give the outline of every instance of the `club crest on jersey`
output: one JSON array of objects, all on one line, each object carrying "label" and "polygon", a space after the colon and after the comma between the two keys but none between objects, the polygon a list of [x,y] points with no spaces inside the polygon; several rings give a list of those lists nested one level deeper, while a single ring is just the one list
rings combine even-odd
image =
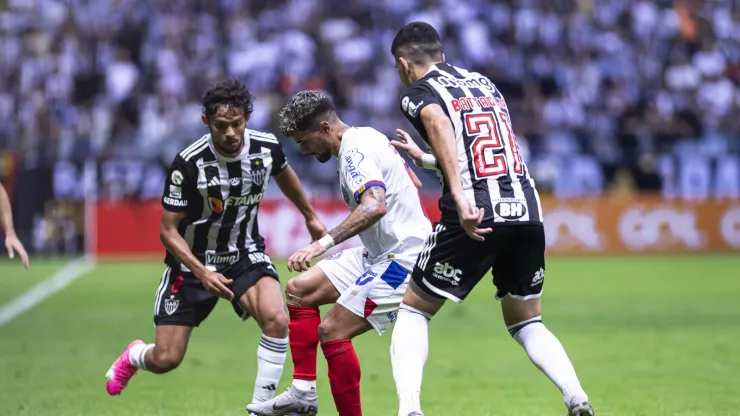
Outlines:
[{"label": "club crest on jersey", "polygon": [[404,96],[401,103],[403,111],[407,113],[412,117],[416,117],[417,109],[420,106],[425,102],[423,100],[416,103],[412,102],[408,96]]},{"label": "club crest on jersey", "polygon": [[170,295],[169,299],[164,300],[165,311],[168,315],[172,315],[178,309],[179,305],[179,301],[177,298],[176,300],[174,295]]},{"label": "club crest on jersey", "polygon": [[223,201],[217,198],[213,197],[209,197],[208,200],[209,208],[214,212],[219,214],[223,212]]},{"label": "club crest on jersey", "polygon": [[251,170],[251,177],[252,183],[258,186],[262,186],[265,182],[267,171],[266,167],[264,166],[264,162],[260,157],[255,159],[251,160],[250,166]]},{"label": "club crest on jersey", "polygon": [[404,96],[401,102],[402,110],[405,112],[407,112],[409,107],[410,98],[408,96]]},{"label": "club crest on jersey", "polygon": [[179,170],[174,170],[171,175],[171,180],[174,185],[181,185],[183,182],[184,178],[182,174]]}]

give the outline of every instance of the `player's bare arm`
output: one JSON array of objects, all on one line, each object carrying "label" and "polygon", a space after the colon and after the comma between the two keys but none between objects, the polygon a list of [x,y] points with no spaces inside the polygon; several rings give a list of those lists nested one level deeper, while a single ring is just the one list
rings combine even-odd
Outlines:
[{"label": "player's bare arm", "polygon": [[327,229],[317,216],[313,208],[306,197],[298,177],[292,167],[287,166],[283,171],[274,176],[275,181],[283,194],[291,201],[304,217],[307,228],[311,236],[312,241],[317,240],[327,233]]},{"label": "player's bare arm", "polygon": [[178,227],[180,223],[185,216],[185,213],[173,212],[165,210],[162,215],[160,226],[160,239],[169,252],[171,253],[199,279],[207,290],[213,294],[231,301],[233,298],[233,293],[225,286],[233,282],[219,273],[213,272],[207,269],[193,254],[189,246],[182,236],[178,233]]},{"label": "player's bare arm", "polygon": [[433,154],[424,152],[415,142],[407,132],[401,129],[396,129],[396,135],[398,140],[391,142],[394,147],[404,150],[417,166],[426,169],[435,170],[439,169]]},{"label": "player's bare arm", "polygon": [[430,144],[438,165],[447,181],[450,191],[456,203],[461,225],[469,236],[476,241],[484,241],[483,235],[492,232],[491,228],[480,229],[476,226],[482,222],[484,212],[471,205],[464,194],[457,159],[457,151],[454,139],[455,135],[453,127],[443,110],[438,104],[432,104],[424,107],[420,112],[421,120],[428,133]]},{"label": "player's bare arm", "polygon": [[385,189],[376,186],[368,189],[360,195],[360,205],[339,225],[330,231],[329,234],[334,240],[336,245],[362,232],[369,228],[381,219],[387,212],[385,196]]},{"label": "player's bare arm", "polygon": [[421,190],[421,189],[423,185],[421,181],[415,173],[411,169],[407,167],[407,171],[414,185],[417,189],[417,190]]},{"label": "player's bare arm", "polygon": [[21,258],[23,265],[27,270],[29,267],[29,261],[28,256],[23,245],[18,238],[14,229],[12,213],[9,198],[3,186],[0,183],[0,226],[5,234],[5,245],[10,259],[14,259],[16,251]]},{"label": "player's bare arm", "polygon": [[[360,204],[343,222],[327,233],[333,240],[334,244],[338,244],[356,235],[369,228],[377,222],[386,214],[387,210],[385,199],[385,189],[376,186],[368,189],[360,195]],[[306,271],[311,265],[311,260],[323,254],[327,250],[317,241],[291,255],[288,261],[288,266],[289,270]]]}]

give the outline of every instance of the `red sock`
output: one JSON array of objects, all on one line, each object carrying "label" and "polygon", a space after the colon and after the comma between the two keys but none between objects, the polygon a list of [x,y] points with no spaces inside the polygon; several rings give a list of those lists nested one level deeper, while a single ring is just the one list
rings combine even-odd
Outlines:
[{"label": "red sock", "polygon": [[328,372],[330,383],[332,393],[339,416],[361,416],[360,384],[361,372],[359,361],[350,339],[341,339],[322,343],[322,348],[328,364]]},{"label": "red sock", "polygon": [[294,379],[316,381],[317,351],[319,340],[318,329],[321,319],[318,307],[293,306],[288,304],[288,309],[290,318],[289,325],[289,342],[292,358],[294,365]]}]

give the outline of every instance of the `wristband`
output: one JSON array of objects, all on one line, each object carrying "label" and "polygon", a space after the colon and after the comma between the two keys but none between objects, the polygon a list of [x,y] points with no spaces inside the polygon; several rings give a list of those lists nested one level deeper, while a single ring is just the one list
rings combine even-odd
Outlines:
[{"label": "wristband", "polygon": [[319,245],[323,247],[326,251],[327,250],[335,246],[335,242],[332,236],[328,234],[318,240]]},{"label": "wristband", "polygon": [[437,163],[436,159],[433,154],[429,153],[425,153],[421,158],[421,167],[425,168],[426,169],[437,169]]}]

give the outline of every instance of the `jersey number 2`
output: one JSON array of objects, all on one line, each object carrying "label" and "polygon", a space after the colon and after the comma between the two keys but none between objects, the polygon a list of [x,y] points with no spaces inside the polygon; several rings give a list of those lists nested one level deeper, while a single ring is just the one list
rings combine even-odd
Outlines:
[{"label": "jersey number 2", "polygon": [[[500,111],[495,112],[473,113],[465,114],[464,118],[467,135],[475,137],[470,149],[473,157],[476,175],[478,178],[504,175],[509,172],[507,161],[506,152],[499,152],[508,145],[513,157],[512,170],[517,174],[523,174],[523,166],[507,114]],[[502,140],[503,127],[507,134],[506,143]]]}]

